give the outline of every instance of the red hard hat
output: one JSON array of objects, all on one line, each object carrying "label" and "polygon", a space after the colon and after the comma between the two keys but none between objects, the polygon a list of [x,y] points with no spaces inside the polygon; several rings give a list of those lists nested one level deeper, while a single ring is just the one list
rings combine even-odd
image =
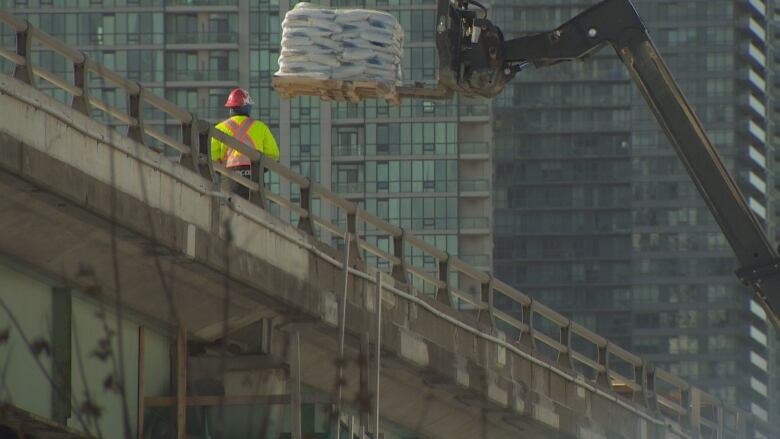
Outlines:
[{"label": "red hard hat", "polygon": [[235,108],[242,107],[246,105],[253,105],[254,101],[246,90],[237,88],[232,90],[224,106],[228,108]]}]

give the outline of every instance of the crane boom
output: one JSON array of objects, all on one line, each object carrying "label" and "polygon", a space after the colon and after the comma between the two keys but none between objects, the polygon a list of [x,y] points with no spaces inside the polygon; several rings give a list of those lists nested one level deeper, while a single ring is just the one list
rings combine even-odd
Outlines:
[{"label": "crane boom", "polygon": [[437,11],[437,46],[440,58],[439,86],[471,96],[494,97],[521,70],[531,64],[539,68],[567,61],[580,60],[606,45],[612,46],[626,67],[668,138],[733,250],[739,264],[736,274],[747,285],[751,287],[775,326],[780,330],[780,320],[771,305],[780,306],[780,258],[768,239],[760,222],[754,215],[735,181],[726,169],[720,156],[652,41],[644,24],[630,0],[605,0],[589,8],[552,31],[535,34],[506,41],[500,29],[487,20],[487,12],[478,2],[465,0],[439,0]]}]

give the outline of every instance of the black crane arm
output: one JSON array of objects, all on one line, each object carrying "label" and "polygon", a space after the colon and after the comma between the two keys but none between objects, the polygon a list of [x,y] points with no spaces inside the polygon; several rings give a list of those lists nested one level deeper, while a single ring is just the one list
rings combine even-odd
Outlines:
[{"label": "black crane arm", "polygon": [[497,94],[517,71],[528,65],[543,67],[566,61],[579,60],[607,45],[612,46],[625,65],[670,141],[736,255],[740,267],[737,271],[738,277],[753,289],[775,325],[780,330],[780,321],[769,305],[780,307],[780,259],[734,180],[725,167],[717,151],[658,51],[630,0],[605,0],[589,8],[554,30],[505,41],[501,31],[480,14],[479,10],[469,9],[469,0],[439,0],[437,45],[440,55],[440,83],[465,94],[491,97]]}]

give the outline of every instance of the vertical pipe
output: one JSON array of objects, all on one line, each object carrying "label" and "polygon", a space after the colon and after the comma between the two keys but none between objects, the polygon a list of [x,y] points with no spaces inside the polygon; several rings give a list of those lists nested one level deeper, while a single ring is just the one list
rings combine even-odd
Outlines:
[{"label": "vertical pipe", "polygon": [[239,55],[239,73],[238,71],[239,86],[244,89],[249,90],[250,86],[250,45],[251,32],[250,25],[251,20],[250,11],[250,0],[238,0],[238,29]]},{"label": "vertical pipe", "polygon": [[301,411],[302,407],[301,402],[300,360],[300,334],[297,328],[291,336],[290,357],[290,366],[292,386],[291,393],[291,409],[292,413],[291,420],[292,423],[291,430],[292,439],[302,439],[301,418]]},{"label": "vertical pipe", "polygon": [[382,292],[383,288],[382,281],[382,272],[378,271],[376,276],[377,294],[376,311],[375,309],[376,321],[375,346],[375,365],[376,369],[375,384],[375,415],[374,438],[379,438],[380,408],[380,387],[381,365],[381,340],[382,318]]},{"label": "vertical pipe", "polygon": [[360,372],[359,401],[359,415],[361,430],[367,432],[370,424],[371,406],[371,399],[369,385],[370,348],[369,343],[369,336],[367,332],[363,332],[361,335],[359,358]]},{"label": "vertical pipe", "polygon": [[145,335],[143,326],[139,326],[138,331],[138,347],[137,370],[137,439],[144,439],[144,420],[145,378],[144,368],[145,354]]},{"label": "vertical pipe", "polygon": [[185,327],[180,327],[176,341],[176,430],[178,439],[186,439],[186,375],[187,349],[187,333]]},{"label": "vertical pipe", "polygon": [[344,373],[344,362],[345,326],[347,298],[349,275],[350,247],[351,233],[345,234],[345,251],[343,267],[343,292],[340,303],[339,330],[339,349],[338,370],[337,393],[336,420],[336,438],[340,438],[342,406],[342,400]]}]

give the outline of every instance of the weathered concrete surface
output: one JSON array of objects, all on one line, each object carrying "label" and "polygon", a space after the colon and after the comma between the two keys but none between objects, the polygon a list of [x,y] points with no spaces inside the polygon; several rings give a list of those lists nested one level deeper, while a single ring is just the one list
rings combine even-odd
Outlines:
[{"label": "weathered concrete surface", "polygon": [[[232,207],[221,197],[213,195],[211,182],[12,79],[0,75],[0,220],[0,252],[34,265],[70,284],[120,302],[130,310],[171,325],[179,320],[194,334],[219,334],[225,300],[229,300],[231,321],[237,324],[270,315],[302,331],[302,370],[304,383],[328,392],[334,388],[337,333],[334,322],[342,271],[307,248],[313,246],[339,259],[343,256],[251,204],[235,199]],[[513,437],[649,438],[670,437],[668,430],[591,391],[562,376],[457,327],[396,296],[385,293],[383,336],[386,357],[383,361],[381,415],[424,436],[438,438]],[[366,281],[352,278],[347,312],[349,355],[355,357],[358,335],[372,327],[376,288]],[[352,366],[346,395],[354,392],[358,375]],[[459,318],[475,328],[478,322],[461,314]],[[273,347],[281,353],[283,333]],[[443,313],[458,314],[435,303]]]}]

